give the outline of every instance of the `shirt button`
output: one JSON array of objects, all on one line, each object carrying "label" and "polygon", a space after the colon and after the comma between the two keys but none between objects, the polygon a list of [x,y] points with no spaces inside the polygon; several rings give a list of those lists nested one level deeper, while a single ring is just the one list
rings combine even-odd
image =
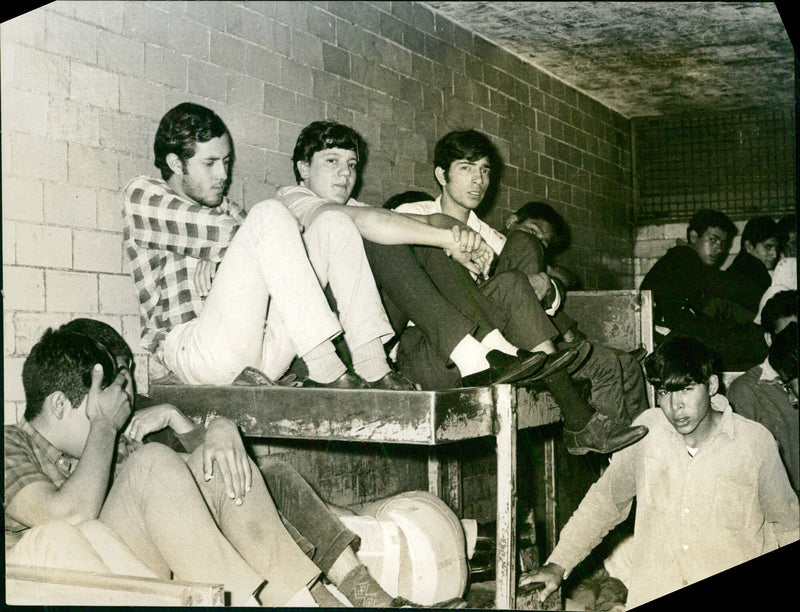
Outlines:
[{"label": "shirt button", "polygon": [[688,550],[689,549],[689,545],[687,544],[683,544],[682,547],[684,551]]},{"label": "shirt button", "polygon": [[688,514],[690,510],[688,509],[690,508],[686,507],[683,509],[683,513],[686,514]]},{"label": "shirt button", "polygon": [[684,586],[688,585],[688,581],[687,580],[683,580],[682,582],[683,586]]}]

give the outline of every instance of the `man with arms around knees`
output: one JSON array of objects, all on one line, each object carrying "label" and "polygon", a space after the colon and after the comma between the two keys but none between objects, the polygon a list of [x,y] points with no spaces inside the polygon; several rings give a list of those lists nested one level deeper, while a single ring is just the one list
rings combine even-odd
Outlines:
[{"label": "man with arms around knees", "polygon": [[776,222],[770,216],[760,216],[749,220],[743,228],[740,251],[725,272],[728,279],[735,289],[735,299],[755,317],[761,298],[773,281],[771,276],[779,257]]},{"label": "man with arms around knees", "polygon": [[644,361],[647,378],[657,390],[658,408],[647,410],[635,421],[649,426],[650,433],[643,440],[613,455],[608,468],[591,488],[562,531],[556,547],[542,568],[523,577],[520,584],[544,582],[539,599],[543,601],[610,530],[626,518],[636,498],[636,511],[626,607],[632,608],[798,540],[800,510],[771,434],[764,427],[732,412],[726,398],[718,393],[719,385],[712,352],[696,339],[677,337],[666,340]]},{"label": "man with arms around knees", "polygon": [[[486,136],[474,130],[452,131],[438,141],[434,153],[434,174],[442,192],[437,199],[399,205],[396,210],[435,225],[456,222],[477,232],[498,258],[492,272],[478,285],[465,270],[448,261],[423,264],[428,272],[436,275],[438,285],[445,294],[477,290],[487,298],[493,309],[512,321],[508,333],[509,340],[516,345],[553,355],[559,352],[554,342],[560,333],[547,316],[558,311],[562,295],[547,275],[542,245],[538,238],[527,232],[512,232],[508,239],[478,218],[474,211],[482,202],[490,185],[493,167],[500,162],[494,146]],[[621,370],[619,362],[610,351],[602,348],[595,352],[587,342],[575,346],[581,355],[565,370],[540,375],[565,415],[565,441],[570,452],[581,455],[581,449],[612,451],[637,440],[647,432],[644,428],[628,429],[630,421],[623,404]],[[393,302],[400,304],[410,320],[415,321],[419,307],[404,297],[400,284],[390,278],[380,284]],[[567,374],[584,377],[592,382],[593,405],[588,404],[576,390]],[[498,299],[497,287],[510,282],[518,293],[515,304]],[[416,348],[407,349],[401,336],[398,363],[411,361],[406,355],[413,355]],[[385,256],[374,268],[387,265]],[[540,303],[543,298],[549,306],[546,312]],[[614,438],[617,443],[607,444],[606,440]]]},{"label": "man with arms around knees", "polygon": [[[247,213],[226,197],[234,156],[230,135],[223,121],[211,109],[185,102],[168,111],[159,124],[154,143],[155,162],[163,178],[136,177],[125,189],[123,241],[139,298],[143,332],[142,343],[184,382],[195,384],[229,384],[247,367],[254,367],[272,378],[280,378],[296,355],[303,359],[309,373],[308,385],[355,388],[366,385],[382,388],[411,388],[390,371],[380,340],[393,335],[367,267],[358,263],[359,252],[345,246],[335,252],[321,253],[314,243],[304,242],[296,221],[280,202],[270,199],[253,206]],[[349,373],[331,341],[344,330],[354,359],[356,374]],[[324,284],[330,283],[338,303],[339,317],[331,311],[317,275]],[[317,257],[332,270],[347,269],[347,273],[322,277],[318,260],[313,268],[308,256]]]},{"label": "man with arms around knees", "polygon": [[770,346],[768,357],[760,365],[754,366],[731,382],[727,396],[735,412],[764,425],[774,436],[793,487],[800,496],[800,420],[798,416],[797,325],[798,299],[797,291],[783,291],[774,295],[764,306],[761,319],[767,341]]},{"label": "man with arms around knees", "polygon": [[719,268],[737,231],[736,225],[723,213],[712,210],[700,210],[693,215],[687,228],[687,241],[680,241],[655,263],[645,276],[639,288],[653,291],[656,330],[660,336],[672,334],[697,338],[717,354],[723,371],[743,371],[763,361],[767,353],[767,348],[760,330],[752,321],[752,314],[735,302],[732,286]]},{"label": "man with arms around knees", "polygon": [[[375,269],[374,250],[383,248],[395,255],[394,265],[401,265],[410,244],[426,245],[439,253],[446,253],[477,274],[485,272],[491,263],[492,253],[475,232],[454,222],[437,227],[391,211],[366,205],[351,198],[359,173],[365,162],[366,145],[360,135],[351,128],[335,122],[317,121],[305,127],[298,136],[293,155],[294,171],[299,185],[282,187],[275,195],[295,215],[307,234],[314,233],[326,236],[326,243],[334,250],[344,243],[357,245],[370,257],[361,264],[380,276],[382,268]],[[517,381],[542,368],[544,355],[521,355],[503,336],[494,323],[481,330],[470,317],[457,311],[442,300],[437,304],[427,303],[430,317],[445,317],[450,324],[447,330],[440,330],[443,338],[445,361],[452,360],[458,370],[455,386],[460,382],[460,375],[481,384]],[[403,285],[405,293],[412,301],[419,299],[420,289],[412,277],[413,271],[409,267],[404,274]],[[477,309],[469,295],[454,296],[472,313]],[[486,358],[490,351],[500,367],[493,367]]]}]

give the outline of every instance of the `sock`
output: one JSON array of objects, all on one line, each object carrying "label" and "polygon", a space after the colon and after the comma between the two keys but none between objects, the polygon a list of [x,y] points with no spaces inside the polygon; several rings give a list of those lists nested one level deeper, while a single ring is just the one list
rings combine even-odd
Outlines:
[{"label": "sock", "polygon": [[361,346],[351,350],[353,368],[360,377],[369,382],[375,382],[387,374],[390,370],[384,349],[380,339],[375,339]]},{"label": "sock", "polygon": [[361,564],[349,572],[338,586],[339,591],[351,602],[354,607],[388,607],[392,604],[393,599],[378,583],[369,573],[366,567]]},{"label": "sock", "polygon": [[575,432],[582,430],[594,414],[594,410],[575,386],[565,371],[562,369],[545,378],[545,382],[555,401],[561,411],[565,429]]},{"label": "sock", "polygon": [[463,379],[463,377],[485,370],[489,368],[489,364],[485,357],[489,349],[471,335],[467,335],[458,343],[449,356],[458,369]]},{"label": "sock", "polygon": [[337,354],[334,346],[331,341],[326,341],[312,349],[302,356],[302,358],[308,369],[310,379],[320,383],[329,383],[335,380],[346,372],[346,367]]},{"label": "sock", "polygon": [[518,355],[518,348],[509,342],[496,327],[484,337],[480,342],[490,350],[498,350],[504,353],[514,356]]}]

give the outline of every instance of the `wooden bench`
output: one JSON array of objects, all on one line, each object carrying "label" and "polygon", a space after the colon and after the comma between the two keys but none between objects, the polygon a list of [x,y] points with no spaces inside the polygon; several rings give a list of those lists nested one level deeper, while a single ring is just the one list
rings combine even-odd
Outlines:
[{"label": "wooden bench", "polygon": [[[172,403],[198,422],[211,414],[221,414],[234,420],[245,435],[257,438],[353,441],[430,446],[428,465],[429,490],[445,500],[458,514],[461,506],[461,484],[460,465],[441,452],[446,444],[488,436],[495,437],[497,458],[496,608],[513,609],[517,603],[516,592],[517,433],[519,429],[542,426],[560,421],[560,412],[548,393],[506,385],[439,391],[336,390],[307,388],[182,385],[154,381],[148,385],[152,400]],[[620,290],[570,292],[564,310],[578,321],[583,331],[590,340],[630,351],[643,344],[649,351],[653,349],[652,300],[649,292]],[[545,520],[548,548],[552,549],[557,537],[555,506],[555,453],[552,439],[545,439]],[[525,608],[536,605],[535,596],[525,597]],[[448,491],[443,490],[443,472],[447,469]]]}]

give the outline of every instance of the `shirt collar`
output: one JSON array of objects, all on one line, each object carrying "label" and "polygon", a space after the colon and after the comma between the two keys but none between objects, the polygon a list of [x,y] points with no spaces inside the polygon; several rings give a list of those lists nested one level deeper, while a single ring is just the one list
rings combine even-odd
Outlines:
[{"label": "shirt collar", "polygon": [[761,365],[761,373],[759,377],[759,381],[768,381],[772,382],[776,381],[780,381],[780,377],[776,370],[772,367],[767,357]]},{"label": "shirt collar", "polygon": [[39,450],[47,461],[51,464],[56,466],[65,476],[69,476],[74,469],[78,462],[78,459],[72,457],[56,448],[24,418],[17,426],[30,437],[32,442]]}]

